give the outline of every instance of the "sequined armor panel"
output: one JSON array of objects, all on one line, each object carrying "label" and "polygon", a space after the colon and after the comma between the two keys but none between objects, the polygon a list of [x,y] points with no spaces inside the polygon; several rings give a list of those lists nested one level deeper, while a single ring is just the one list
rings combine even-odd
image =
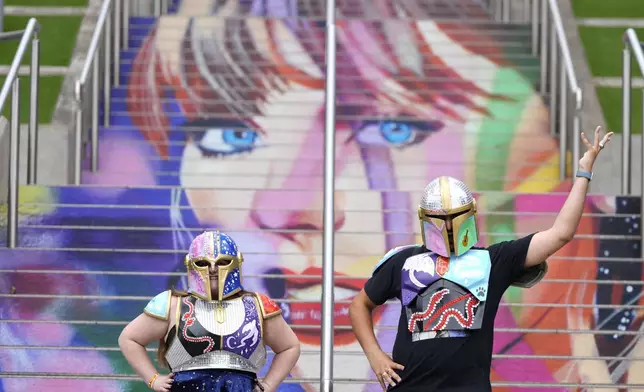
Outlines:
[{"label": "sequined armor panel", "polygon": [[474,295],[464,288],[445,279],[440,279],[427,288],[422,294],[416,297],[414,302],[406,307],[408,329],[412,334],[421,332],[462,331],[480,329],[486,304],[478,300]]},{"label": "sequined armor panel", "polygon": [[174,372],[202,369],[226,369],[257,373],[265,363],[266,351],[263,339],[261,303],[255,295],[244,295],[233,299],[221,301],[205,301],[192,296],[181,297],[179,301],[180,307],[176,324],[169,338],[169,348],[166,354],[166,360]]},{"label": "sequined armor panel", "polygon": [[489,253],[485,250],[471,250],[460,256],[447,258],[432,252],[427,252],[409,257],[403,266],[401,277],[401,301],[406,311],[408,331],[412,333],[412,341],[445,337],[458,337],[467,336],[471,330],[481,329],[491,267]]}]

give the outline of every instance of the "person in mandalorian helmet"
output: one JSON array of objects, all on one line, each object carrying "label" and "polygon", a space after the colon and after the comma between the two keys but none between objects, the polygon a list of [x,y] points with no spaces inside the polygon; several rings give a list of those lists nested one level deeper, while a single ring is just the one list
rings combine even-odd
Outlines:
[{"label": "person in mandalorian helmet", "polygon": [[[445,176],[434,179],[425,188],[418,207],[418,214],[422,244],[397,247],[388,252],[375,267],[372,275],[350,306],[350,316],[353,329],[383,389],[400,392],[451,391],[486,392],[492,390],[490,379],[495,317],[504,292],[512,285],[528,289],[542,280],[547,271],[547,259],[573,239],[582,214],[594,161],[612,135],[608,133],[600,140],[600,130],[598,126],[593,144],[581,135],[587,150],[580,160],[576,178],[569,195],[551,228],[514,240],[492,244],[486,248],[477,246],[479,235],[476,218],[477,204],[472,192],[463,181]],[[371,315],[375,308],[394,298],[401,302],[402,311],[393,350],[393,359],[383,352],[375,337]]]}]

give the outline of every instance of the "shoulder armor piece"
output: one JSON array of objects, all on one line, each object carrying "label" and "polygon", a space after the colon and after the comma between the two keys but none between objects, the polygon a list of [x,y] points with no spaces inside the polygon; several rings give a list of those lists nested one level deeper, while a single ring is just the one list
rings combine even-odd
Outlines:
[{"label": "shoulder armor piece", "polygon": [[282,310],[276,302],[267,296],[263,294],[259,293],[255,293],[256,296],[261,309],[262,317],[264,319],[268,319],[281,314]]},{"label": "shoulder armor piece", "polygon": [[161,293],[156,296],[148,303],[144,309],[144,313],[145,313],[152,317],[162,320],[167,321],[170,315],[171,300],[172,296],[172,290],[168,290]]},{"label": "shoulder armor piece", "polygon": [[542,262],[540,264],[527,269],[524,272],[512,285],[513,286],[523,288],[531,288],[542,280],[545,276],[548,270],[548,266],[547,262]]},{"label": "shoulder armor piece", "polygon": [[375,274],[379,268],[392,258],[394,255],[406,249],[413,247],[418,247],[422,246],[418,244],[415,244],[411,245],[407,245],[396,247],[387,252],[376,265],[373,270],[371,274]]}]

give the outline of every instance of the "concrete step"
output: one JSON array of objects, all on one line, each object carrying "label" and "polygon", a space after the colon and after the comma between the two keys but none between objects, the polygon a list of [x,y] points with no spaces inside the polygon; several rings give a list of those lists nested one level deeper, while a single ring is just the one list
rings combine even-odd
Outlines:
[{"label": "concrete step", "polygon": [[[469,46],[480,45],[479,49],[487,49],[491,55],[495,52],[506,53],[530,53],[532,43],[531,32],[529,29],[506,29],[502,26],[492,29],[476,26],[476,30],[482,33],[478,36],[469,34],[458,40],[463,46]],[[143,27],[133,24],[130,28],[128,39],[128,49],[133,50],[138,50],[153,30],[153,26],[147,26]],[[447,51],[453,42],[438,36],[431,42],[433,51],[440,48]],[[229,42],[236,45],[243,43],[252,44],[254,41],[246,37],[233,36],[235,37],[224,37],[223,42]],[[441,29],[442,31],[451,35],[457,35],[461,31],[466,32],[466,29],[452,28],[454,29]],[[376,33],[374,37],[377,43],[385,43],[385,36],[381,34]],[[304,38],[300,42],[303,44],[319,42]],[[174,31],[165,27],[163,34],[175,34]],[[182,34],[183,28],[177,25],[176,34],[178,35]],[[319,48],[314,53],[324,54],[324,48]],[[370,27],[377,27],[383,23],[379,23],[374,26],[365,23],[365,28]],[[337,28],[344,29],[341,23]],[[423,26],[422,22],[419,26],[422,31]],[[459,49],[453,48],[456,52]],[[499,51],[492,51],[496,48]],[[466,26],[467,29],[472,26]]]},{"label": "concrete step", "polygon": [[[33,318],[18,318],[9,319],[27,325],[36,325],[54,316],[56,320],[72,321],[77,320],[92,320],[95,324],[103,326],[102,330],[108,333],[116,332],[119,328],[106,328],[110,326],[117,326],[121,329],[131,320],[137,317],[150,299],[158,293],[146,296],[54,296],[34,296],[18,294],[0,297],[0,308],[7,308],[11,301],[13,309],[31,309],[31,312],[55,307],[56,310],[49,314],[45,312],[37,312]],[[319,299],[312,301],[299,301],[295,302],[277,299],[277,303],[286,308],[293,308],[306,307],[311,310],[320,311],[321,304]],[[296,332],[319,329],[320,324],[310,320],[305,323],[294,322],[287,317],[287,321]],[[520,304],[505,303],[500,306],[507,308],[521,308],[527,310],[547,307],[547,305],[552,308],[552,304]],[[342,320],[336,320],[335,330],[349,332],[351,328],[348,317],[342,317]],[[111,346],[118,341],[116,339],[110,344],[107,337],[101,338],[97,336],[93,339],[104,342],[99,347],[107,344]],[[90,340],[84,339],[76,343],[81,347],[85,346]],[[107,308],[119,309],[118,315],[105,311]],[[344,307],[349,306],[349,300],[335,303]],[[557,306],[576,305],[573,303],[558,303]],[[377,329],[391,329],[392,326],[388,325]],[[533,328],[532,333],[538,333],[540,328]],[[130,284],[140,284],[144,282],[131,281]],[[15,369],[2,369],[6,371],[19,371]],[[18,316],[19,312],[11,312]],[[35,341],[30,344],[39,345]],[[513,327],[510,331],[517,331]],[[4,340],[0,337],[0,344]],[[84,282],[88,285],[92,282]]]},{"label": "concrete step", "polygon": [[56,6],[51,7],[47,6],[30,5],[20,6],[12,6],[7,5],[3,6],[3,15],[10,16],[52,16],[56,15],[63,16],[68,16],[72,15],[79,16],[83,16],[87,11],[87,7]]},{"label": "concrete step", "polygon": [[[529,77],[535,70],[538,71],[538,64],[534,63],[535,64],[516,68],[518,72],[515,78],[508,77],[499,82],[494,75],[479,72],[474,68],[472,75],[468,75],[470,82],[477,84],[490,84],[494,82],[494,86],[497,86],[502,89],[512,91],[512,89],[517,83],[524,84],[532,81]],[[458,77],[446,75],[431,75],[432,71],[427,73],[431,76],[417,76],[412,77],[392,75],[391,80],[401,83],[416,82],[421,82],[429,84],[434,84],[438,91],[452,91],[446,87],[452,84],[462,83],[462,79]],[[376,73],[372,75],[365,75],[358,77],[353,74],[341,73],[337,73],[336,80],[340,82],[353,82],[357,81],[374,82],[381,80],[381,76]],[[129,75],[141,76],[141,73],[130,72],[131,65],[127,58],[125,63],[121,68],[123,76],[122,75],[121,85],[128,85]],[[295,82],[304,81],[304,77],[297,75],[293,75],[288,79]],[[216,74],[224,78],[237,76],[234,74],[222,71]],[[197,72],[186,72],[185,75],[192,76],[198,76]],[[294,89],[304,90],[304,87],[299,87],[293,86]]]},{"label": "concrete step", "polygon": [[[434,0],[422,0],[414,10],[421,15],[430,15],[434,18],[461,18],[465,20],[478,20],[487,21],[490,17],[489,7],[482,4],[470,3],[461,3],[456,6]],[[326,0],[305,0],[297,2],[297,6],[287,9],[280,5],[274,7],[262,5],[261,7],[236,7],[230,11],[235,17],[250,17],[258,15],[280,15],[287,12],[298,19],[311,18],[324,18],[326,14]],[[338,18],[346,18],[342,15],[352,16],[365,14],[365,8],[358,3],[353,3],[346,1],[338,1],[336,6],[338,10]],[[179,11],[179,0],[171,0],[168,13],[173,14]],[[192,14],[198,13],[203,7],[203,2],[200,9],[190,8],[183,11]],[[397,2],[390,0],[380,4],[391,6]],[[388,17],[388,13],[382,12],[378,17]],[[368,10],[370,14],[379,11],[372,8]],[[416,14],[410,17],[418,17]],[[197,4],[191,3],[193,7]]]},{"label": "concrete step", "polygon": [[[18,230],[18,246],[22,247],[45,248],[52,237],[66,238],[65,247],[76,249],[102,249],[145,250],[151,249],[171,251],[175,249],[172,241],[157,241],[158,237],[170,240],[178,232],[167,226],[163,228],[145,229],[133,227],[127,227],[108,229],[87,225],[71,228],[60,225],[52,225],[43,227],[31,226],[21,226]],[[293,236],[297,236],[321,238],[323,229],[313,230],[279,229],[270,230],[253,228],[245,230],[237,227],[230,227],[225,230],[234,238],[259,237],[267,239],[277,239]],[[342,229],[335,232],[335,238],[338,243],[382,243],[385,237],[390,236],[404,237],[412,241],[420,235],[420,228],[414,233],[403,231],[390,233],[385,231],[381,232],[346,232]],[[575,237],[579,246],[592,246],[597,240],[606,241],[640,241],[640,233],[627,236],[621,235],[577,234]],[[268,252],[256,251],[250,249],[244,254],[268,257],[278,257],[287,251]],[[307,256],[321,260],[322,252],[322,241],[308,252]],[[179,229],[186,238],[193,237],[204,229],[201,227]],[[506,233],[481,231],[479,235],[484,238],[503,236]],[[358,256],[336,251],[336,256]],[[515,234],[522,237],[531,233],[527,231]],[[6,241],[0,237],[0,246],[6,246]],[[365,254],[364,256],[377,256],[378,254]],[[551,225],[554,221],[553,216],[548,223]]]},{"label": "concrete step", "polygon": [[[282,187],[279,183],[271,184],[281,179],[286,179],[308,184],[307,189],[322,189],[324,175],[321,170],[310,173],[294,174],[293,162],[285,160],[244,160],[256,167],[236,165],[246,173],[230,173],[222,174],[216,167],[210,168],[205,164],[201,164],[201,159],[193,160],[193,168],[180,171],[181,167],[177,167],[174,171],[152,170],[156,177],[167,180],[180,176],[184,183],[194,183],[202,179],[228,185],[222,185],[217,189],[273,189],[296,190],[301,189],[304,185],[297,187]],[[485,168],[495,172],[503,172],[507,165],[503,163],[494,163],[466,161],[460,162],[444,162],[428,160],[424,162],[425,168],[429,165],[439,171],[443,167],[446,171],[455,166],[465,169]],[[532,181],[552,182],[557,181],[549,176],[533,177],[531,172],[523,176],[512,177],[505,175],[493,174],[483,177],[492,180],[520,181],[528,178]],[[114,169],[110,167],[109,174],[121,177],[127,175],[144,177],[150,173],[150,169],[134,170],[123,167]],[[353,181],[360,182],[365,180],[365,175],[355,170],[355,174],[343,172],[336,176],[344,182]],[[559,164],[547,164],[543,165],[539,162],[529,162],[525,167],[527,168],[531,166],[533,171],[539,170],[558,171]],[[290,167],[283,173],[272,172],[268,177],[262,167],[269,165],[279,167],[280,162],[285,167]],[[423,178],[409,171],[407,175],[396,176],[397,180],[402,182],[407,181],[411,182]],[[364,186],[357,184],[338,187],[337,191],[363,190]],[[320,152],[320,159],[308,159],[308,164],[323,165],[322,153]],[[189,165],[189,160],[180,160],[185,166]],[[307,164],[299,160],[298,165]],[[258,184],[266,185],[262,188],[258,188]],[[175,179],[175,183],[180,184],[179,179]],[[93,173],[87,172],[88,177]],[[179,157],[174,161],[180,161]],[[152,163],[161,164],[157,162]]]},{"label": "concrete step", "polygon": [[[90,227],[96,228],[116,226],[123,229],[138,228],[169,230],[167,220],[174,208],[170,205],[153,205],[103,204],[61,204],[21,203],[20,206],[26,210],[55,209],[59,224],[65,226],[89,226],[86,222],[89,216],[96,220]],[[535,217],[555,219],[561,208],[555,203],[545,203],[544,206],[537,205],[529,206],[519,211],[513,211],[513,206],[508,206],[492,211],[481,211],[477,213],[478,217],[488,219],[512,216],[516,219],[527,219]],[[377,227],[382,219],[384,214],[399,216],[403,214],[413,215],[417,213],[415,206],[403,206],[383,211],[374,211],[368,208],[360,208],[344,209],[342,213],[346,220],[363,222],[366,227]],[[217,203],[217,205],[193,205],[192,208],[201,209],[212,209],[224,214],[248,214],[252,211],[257,213],[286,212],[298,211],[303,213],[322,214],[322,205],[291,209],[285,208],[276,209],[265,206],[248,207],[247,209],[240,209],[223,207]],[[120,225],[100,220],[116,217],[142,217],[139,224],[128,219]],[[635,223],[639,218],[639,214],[610,214],[614,218],[628,218]],[[607,214],[588,212],[581,216],[589,218],[602,218]],[[43,225],[43,222],[25,220],[22,227]],[[628,234],[638,235],[641,230],[637,227],[628,227]],[[298,232],[316,232],[322,229],[309,228]],[[231,230],[238,227],[241,223],[226,228]],[[533,196],[533,200],[539,201],[541,198]],[[284,233],[293,230],[276,230]],[[263,229],[262,231],[270,232],[275,230]]]},{"label": "concrete step", "polygon": [[[43,390],[51,389],[52,387],[62,390],[68,389],[74,391],[89,391],[96,390],[101,391],[118,390],[134,392],[145,392],[147,385],[134,375],[125,375],[126,370],[118,375],[106,374],[95,371],[88,377],[65,372],[49,372],[27,371],[23,370],[16,372],[6,372],[0,371],[0,379],[5,390],[21,390],[26,385]],[[91,351],[87,353],[72,353],[57,358],[65,358],[74,357],[76,361],[50,361],[54,363],[58,363],[73,370],[83,365],[90,366],[95,369],[100,366],[94,363],[106,363],[98,353]],[[28,350],[11,350],[3,349],[0,355],[6,358],[10,358],[12,354],[22,358],[30,357],[32,353]],[[43,353],[50,358],[51,353]]]},{"label": "concrete step", "polygon": [[[195,201],[191,207],[210,207],[214,204],[220,209],[248,209],[259,190],[265,198],[276,201],[276,205],[272,207],[278,210],[284,208],[278,200],[316,200],[321,196],[320,189],[266,189],[262,187],[241,190],[220,188],[218,184],[206,185],[196,188],[156,185],[144,186],[86,185],[80,186],[55,186],[51,187],[20,185],[21,202],[27,206],[24,212],[26,216],[30,214],[38,215],[43,211],[49,211],[45,206],[60,205],[106,205],[164,207],[177,204],[182,207],[187,201],[174,199],[177,193],[196,190],[209,190],[216,191],[217,197],[216,201]],[[494,200],[501,199],[512,201],[510,204],[487,204],[486,211],[507,212],[515,212],[524,211],[529,212],[550,213],[562,207],[567,195],[567,183],[547,193],[518,193],[507,191],[479,191],[474,193],[475,197],[490,203]],[[398,197],[404,200],[413,200],[409,207],[403,207],[408,203],[400,203],[384,210],[403,211],[414,208],[422,194],[422,188],[408,191],[393,189],[372,190],[368,189],[353,190],[342,194],[344,207],[351,211],[383,211],[382,198],[391,198]],[[633,205],[625,214],[639,214],[638,196],[618,196],[619,199]],[[601,195],[589,195],[587,201],[604,205],[611,198]],[[298,205],[297,209],[309,210],[311,202],[306,205]],[[292,203],[288,209],[296,209]],[[335,191],[341,193],[341,187]]]},{"label": "concrete step", "polygon": [[[45,265],[41,266],[29,264],[18,270],[10,270],[2,269],[4,285],[10,288],[11,293],[0,293],[1,298],[20,298],[37,302],[55,301],[68,299],[92,301],[123,301],[136,302],[138,307],[142,301],[143,306],[159,292],[164,291],[167,287],[180,285],[185,272],[145,271],[118,271],[95,268],[101,266],[92,261],[92,253],[86,252],[89,259],[84,261],[87,268],[82,268],[82,251],[58,251],[67,253],[71,259],[78,258],[78,269],[72,269],[72,263],[67,266],[68,270],[51,270]],[[292,276],[281,273],[277,269],[272,273],[244,273],[244,279],[261,282],[267,286],[287,285]],[[603,286],[614,284],[596,276],[585,279],[566,279],[546,277],[544,281],[558,285],[583,286],[590,282]],[[607,264],[619,270],[633,266],[642,266],[642,260],[612,257],[601,257],[596,260]],[[550,264],[563,263],[573,263],[576,267],[585,268],[594,261],[556,257],[550,258]],[[174,259],[147,255],[160,267],[173,267],[172,261],[176,262],[176,270],[180,270],[181,262],[179,255]],[[320,304],[321,298],[297,299],[279,297],[275,301],[281,304],[303,303],[308,304]],[[298,274],[298,280],[314,286],[322,284],[322,275],[306,275]],[[356,277],[336,276],[335,280],[339,286],[350,280],[358,284],[363,284],[369,276],[365,273],[364,276]],[[517,308],[536,308],[544,305],[536,303],[506,303],[501,306]],[[632,285],[642,289],[644,282],[638,279],[623,279],[620,285]],[[123,264],[117,260],[127,253],[117,251],[113,253],[114,263]],[[22,249],[18,251],[29,262],[29,255],[35,251]],[[336,299],[336,304],[350,304],[350,299]],[[41,254],[50,254],[54,252],[37,251]],[[598,304],[598,308],[606,308],[609,306]],[[137,252],[136,257],[142,258],[142,254]],[[4,343],[0,335],[0,347]]]},{"label": "concrete step", "polygon": [[[264,194],[267,191],[282,190],[286,192],[304,189],[321,193],[323,188],[323,175],[281,176],[268,177],[259,175],[222,176],[213,173],[200,173],[198,168],[194,172],[171,173],[155,170],[149,171],[128,171],[125,167],[123,169],[100,172],[96,174],[85,171],[82,177],[83,182],[92,183],[99,183],[104,186],[119,186],[130,182],[124,179],[153,175],[160,184],[202,184],[213,183],[222,184],[217,187],[217,192],[225,190],[237,191],[248,190]],[[543,189],[554,189],[560,182],[550,176],[536,177],[527,175],[514,177],[500,174],[493,174],[479,178],[492,184],[482,189],[491,190],[499,184],[528,180],[533,184],[539,183]],[[366,187],[362,183],[367,179],[364,175],[352,177],[338,176],[338,182],[342,185],[336,187],[336,193],[343,194],[348,192],[363,191]],[[471,164],[458,166],[462,169],[483,169],[500,171],[505,168],[500,166]],[[419,183],[424,180],[417,178],[399,178],[398,181],[413,184]],[[412,191],[412,185],[399,186],[399,192],[407,192]],[[559,171],[558,166],[550,165],[549,172],[555,173]],[[448,170],[456,165],[443,165]],[[204,189],[212,189],[212,186],[204,185]],[[394,191],[391,189],[383,189],[383,191]],[[283,183],[289,183],[295,185],[287,185]],[[441,167],[437,165],[433,167]]]},{"label": "concrete step", "polygon": [[[247,209],[257,191],[251,190],[233,190],[219,189],[218,185],[206,186],[199,188],[188,188],[177,186],[154,185],[150,186],[134,186],[86,185],[78,186],[54,186],[20,185],[21,203],[25,206],[24,216],[44,214],[54,211],[45,206],[75,205],[90,206],[117,206],[155,208],[166,208],[174,204],[176,192],[194,189],[214,189],[220,196],[216,201],[217,208],[226,209]],[[495,205],[493,209],[489,203],[481,212],[506,212],[511,213],[530,212],[549,214],[560,209],[569,194],[566,188],[560,188],[547,193],[520,193],[508,191],[473,191],[475,198],[490,201],[497,198],[506,198],[514,203]],[[366,212],[383,211],[382,197],[406,196],[411,200],[420,200],[422,189],[405,192],[398,190],[372,190],[365,189],[346,193],[344,203],[349,206],[348,210]],[[592,194],[587,196],[587,201],[604,206],[607,202],[612,205],[604,208],[614,208],[615,199],[629,208],[618,213],[635,217],[640,213],[639,196],[624,196],[610,197]],[[275,189],[271,190],[260,188],[267,197],[277,200],[282,199],[311,199],[320,195],[320,191],[316,189],[292,190]],[[210,207],[214,202],[202,202],[192,203],[192,207]],[[393,211],[405,211],[414,207],[405,207],[400,203]],[[307,209],[311,207],[307,206],[299,208]],[[271,208],[279,209],[278,205]],[[180,205],[186,202],[181,200]]]},{"label": "concrete step", "polygon": [[[490,60],[503,60],[507,67],[519,69],[539,66],[540,63],[538,58],[528,53],[499,53],[489,55]],[[260,60],[250,60],[250,58],[245,60],[240,59],[234,63],[240,65],[254,65],[256,70],[257,76],[263,72],[262,67],[267,68],[276,64],[263,58]],[[355,65],[350,57],[339,54],[336,58],[336,69],[339,73],[344,70],[348,71],[353,70],[353,72],[348,75],[355,74]],[[431,56],[431,58],[464,63],[473,56],[470,54],[464,54],[458,50],[453,53],[445,56]],[[126,65],[131,64],[138,54],[138,50],[131,49],[122,51],[121,56],[121,64]],[[189,67],[194,69],[199,64],[195,61],[190,59],[182,58],[181,67]],[[426,64],[421,69],[427,73],[433,69],[445,69],[443,65]],[[310,64],[307,58],[303,58],[301,62],[290,62],[289,65],[303,67]],[[320,58],[319,64],[322,69],[323,56],[324,52],[314,53],[312,54]],[[468,68],[473,72],[481,68],[475,64]],[[467,71],[468,67],[460,65],[459,70]],[[293,53],[293,57],[305,53],[298,51]],[[124,71],[129,72],[128,67]],[[232,55],[238,54],[233,51]],[[212,64],[206,63],[215,66],[214,61]]]},{"label": "concrete step", "polygon": [[[130,119],[120,116],[115,118],[122,121],[116,122],[112,121],[112,125],[106,128],[99,125],[99,136],[101,140],[110,138],[119,139],[129,139],[133,143],[145,142],[153,144],[158,142],[142,138],[142,133],[163,135],[167,133],[154,126],[146,126],[136,127],[132,125]],[[494,125],[494,128],[485,131],[486,136],[502,138],[514,134],[514,127],[517,123],[511,118],[496,117],[482,120],[481,116],[473,115],[469,118],[463,117],[467,124],[463,129],[450,129],[450,134],[463,135],[469,134],[468,127],[474,128],[484,125]],[[170,145],[183,145],[187,137],[197,135],[208,129],[218,129],[260,132],[262,131],[252,127],[238,126],[219,126],[220,118],[215,118],[211,120],[203,120],[203,124],[187,125],[177,125],[172,127],[173,139],[166,142]],[[292,145],[300,145],[294,139],[303,134],[302,127],[289,126],[289,122],[284,122],[284,125],[270,130],[270,135],[267,136],[270,141],[271,146]],[[529,144],[522,147],[525,152],[552,152],[551,145]],[[543,135],[536,134],[521,136],[521,140],[527,140],[544,141]],[[432,157],[419,156],[411,161],[422,163]],[[473,157],[465,157],[459,158],[455,157],[453,161],[473,161]],[[402,120],[401,123],[416,123],[408,117],[396,117]],[[112,107],[120,106],[116,109],[126,108],[126,102],[121,102],[112,104]],[[544,117],[527,115],[522,119],[533,120],[538,120]],[[303,157],[301,159],[322,159],[316,155]],[[503,149],[503,146],[489,146],[493,149]],[[248,159],[256,159],[249,155]],[[387,119],[396,119],[391,117]]]}]

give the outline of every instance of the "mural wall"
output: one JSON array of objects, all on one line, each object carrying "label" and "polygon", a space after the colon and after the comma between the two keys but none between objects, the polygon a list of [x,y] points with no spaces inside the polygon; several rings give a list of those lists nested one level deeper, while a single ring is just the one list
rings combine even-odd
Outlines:
[{"label": "mural wall", "polygon": [[[0,378],[0,392],[36,390],[77,391],[147,391],[143,382],[107,379],[105,375],[133,375],[115,343],[124,324],[139,314],[149,298],[171,286],[182,287],[183,255],[192,237],[206,228],[222,228],[234,237],[245,254],[245,288],[265,292],[280,302],[286,319],[296,330],[305,351],[291,377],[312,381],[284,384],[279,391],[316,391],[319,373],[324,109],[324,23],[309,17],[324,14],[316,2],[268,1],[227,1],[184,0],[174,14],[155,20],[133,18],[131,48],[123,54],[123,86],[112,90],[112,128],[101,130],[100,173],[84,173],[85,189],[23,187],[20,245],[30,250],[0,251],[3,273],[0,280],[0,299],[0,368],[4,376],[14,372],[99,374],[98,379]],[[376,2],[366,10],[359,1],[339,2],[343,19],[339,21],[336,146],[336,238],[335,377],[341,379],[374,379],[349,326],[348,305],[382,255],[395,246],[420,241],[415,209],[423,186],[438,174],[462,178],[479,192],[481,246],[548,228],[563,203],[569,184],[558,182],[558,146],[548,133],[548,111],[534,88],[539,63],[529,55],[527,29],[483,23],[435,23],[430,17],[483,17],[476,1],[462,0],[426,8],[409,1],[395,7],[388,2]],[[493,381],[500,382],[578,383],[644,383],[643,363],[629,358],[644,356],[639,338],[642,267],[639,261],[639,200],[631,198],[589,197],[577,239],[551,259],[548,280],[530,290],[509,289],[497,317]],[[387,351],[392,347],[400,307],[391,303],[375,313],[379,341]],[[337,391],[378,391],[377,384],[338,384]],[[373,17],[407,16],[422,20],[373,21]],[[235,14],[250,15],[245,19],[224,17]]]}]

